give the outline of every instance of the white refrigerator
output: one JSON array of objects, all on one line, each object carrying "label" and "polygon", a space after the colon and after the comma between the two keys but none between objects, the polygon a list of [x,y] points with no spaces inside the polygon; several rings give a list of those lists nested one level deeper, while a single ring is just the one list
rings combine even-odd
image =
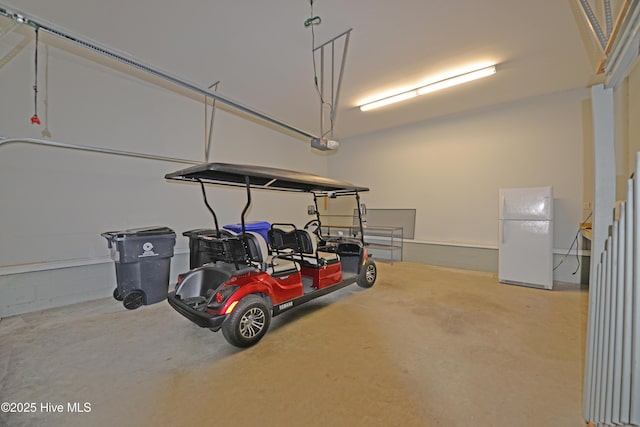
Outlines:
[{"label": "white refrigerator", "polygon": [[553,288],[553,191],[551,186],[530,188],[508,188],[499,190],[499,282],[548,289]]}]

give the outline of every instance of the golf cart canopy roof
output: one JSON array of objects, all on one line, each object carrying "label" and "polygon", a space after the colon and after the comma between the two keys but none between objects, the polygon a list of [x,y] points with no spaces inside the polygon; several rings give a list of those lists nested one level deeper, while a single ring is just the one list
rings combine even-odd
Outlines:
[{"label": "golf cart canopy roof", "polygon": [[350,183],[320,176],[288,170],[260,166],[220,163],[208,163],[194,166],[164,175],[166,179],[198,182],[246,187],[247,180],[251,188],[255,188],[271,190],[308,192],[317,194],[340,195],[352,194],[369,190],[368,188],[356,186]]}]

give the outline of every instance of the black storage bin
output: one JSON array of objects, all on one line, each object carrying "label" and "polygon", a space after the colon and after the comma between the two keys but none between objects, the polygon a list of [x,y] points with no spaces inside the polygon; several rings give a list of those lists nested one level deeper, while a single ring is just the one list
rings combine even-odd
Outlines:
[{"label": "black storage bin", "polygon": [[117,283],[117,287],[113,294],[115,299],[123,301],[123,305],[128,309],[134,309],[143,304],[148,305],[167,299],[170,273],[170,266],[174,248],[176,234],[168,227],[146,227],[119,231],[111,231],[100,234],[107,239],[112,258],[115,262]]},{"label": "black storage bin", "polygon": [[200,229],[196,229],[183,232],[183,236],[188,237],[189,239],[190,263],[190,269],[196,268],[213,261],[207,244],[204,240],[200,238],[201,236],[220,237],[229,237],[234,234],[225,229],[220,230],[220,236],[217,236],[217,233],[215,229],[208,229],[202,228]]}]

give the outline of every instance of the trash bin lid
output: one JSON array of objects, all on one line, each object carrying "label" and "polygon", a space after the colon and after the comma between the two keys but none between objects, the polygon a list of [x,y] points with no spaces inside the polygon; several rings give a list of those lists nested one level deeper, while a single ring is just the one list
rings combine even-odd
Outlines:
[{"label": "trash bin lid", "polygon": [[163,226],[152,226],[150,227],[144,227],[119,231],[113,231],[102,233],[102,236],[108,238],[117,238],[138,237],[160,235],[164,235],[175,234],[173,230],[167,227]]}]

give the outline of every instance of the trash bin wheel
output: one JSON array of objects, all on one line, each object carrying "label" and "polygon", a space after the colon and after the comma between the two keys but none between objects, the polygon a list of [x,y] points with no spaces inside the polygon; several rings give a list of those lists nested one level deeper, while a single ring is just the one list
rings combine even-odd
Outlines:
[{"label": "trash bin wheel", "polygon": [[125,295],[123,300],[123,304],[126,309],[133,310],[139,308],[144,302],[144,295],[141,291],[133,290]]},{"label": "trash bin wheel", "polygon": [[118,289],[119,288],[115,288],[113,292],[113,298],[117,300],[117,301],[121,301],[123,300],[123,296],[122,295]]}]

